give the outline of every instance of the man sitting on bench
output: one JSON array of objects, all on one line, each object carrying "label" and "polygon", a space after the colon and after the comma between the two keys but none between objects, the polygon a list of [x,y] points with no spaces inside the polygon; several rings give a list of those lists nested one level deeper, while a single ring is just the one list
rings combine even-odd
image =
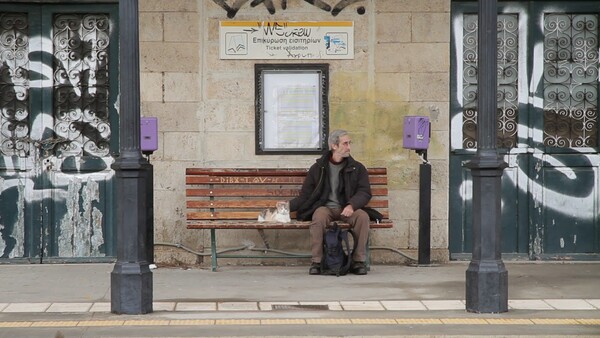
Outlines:
[{"label": "man sitting on bench", "polygon": [[290,201],[290,211],[296,211],[298,220],[304,221],[311,220],[310,230],[312,263],[308,273],[312,275],[320,274],[320,265],[323,254],[323,236],[326,228],[332,221],[339,220],[349,223],[356,235],[357,247],[353,255],[353,263],[350,271],[358,275],[367,275],[366,260],[366,248],[369,232],[369,216],[362,208],[367,205],[372,196],[369,180],[369,175],[365,166],[350,156],[351,146],[351,138],[346,130],[335,130],[330,133],[328,140],[329,150],[311,166],[301,188],[300,195]]}]

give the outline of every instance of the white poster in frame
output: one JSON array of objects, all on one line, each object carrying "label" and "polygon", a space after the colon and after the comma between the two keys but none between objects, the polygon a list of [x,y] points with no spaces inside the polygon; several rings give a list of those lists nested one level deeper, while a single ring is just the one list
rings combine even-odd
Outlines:
[{"label": "white poster in frame", "polygon": [[327,101],[324,87],[328,66],[320,64],[316,65],[304,64],[300,65],[287,64],[283,65],[256,65],[257,87],[257,154],[268,153],[313,153],[322,151],[325,141],[327,122],[326,116],[327,112]]}]

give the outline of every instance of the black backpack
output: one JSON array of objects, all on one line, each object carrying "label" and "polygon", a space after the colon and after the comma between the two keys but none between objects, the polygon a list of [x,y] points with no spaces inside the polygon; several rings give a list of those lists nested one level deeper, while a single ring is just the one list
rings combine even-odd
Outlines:
[{"label": "black backpack", "polygon": [[[345,275],[350,270],[352,263],[352,253],[356,250],[357,242],[354,233],[350,230],[342,230],[338,224],[334,221],[333,225],[327,228],[324,234],[323,243],[323,256],[321,262],[321,274],[326,275],[337,275],[335,276]],[[352,236],[354,245],[351,249],[348,234]]]}]

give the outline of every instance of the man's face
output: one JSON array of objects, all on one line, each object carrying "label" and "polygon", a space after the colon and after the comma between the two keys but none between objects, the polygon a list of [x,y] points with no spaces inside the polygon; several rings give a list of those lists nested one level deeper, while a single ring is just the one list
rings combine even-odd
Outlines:
[{"label": "man's face", "polygon": [[340,136],[339,143],[335,145],[332,146],[334,154],[336,154],[341,157],[344,158],[350,156],[351,148],[351,139],[349,135],[345,135],[341,137]]}]

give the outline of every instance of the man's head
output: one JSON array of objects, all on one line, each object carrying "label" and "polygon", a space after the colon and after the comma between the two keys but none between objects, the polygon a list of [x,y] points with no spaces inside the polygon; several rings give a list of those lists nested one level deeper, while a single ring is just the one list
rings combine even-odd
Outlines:
[{"label": "man's head", "polygon": [[346,157],[350,156],[351,146],[351,139],[347,131],[343,130],[335,130],[330,133],[328,140],[329,147],[332,152],[333,159],[336,161],[339,161]]}]

